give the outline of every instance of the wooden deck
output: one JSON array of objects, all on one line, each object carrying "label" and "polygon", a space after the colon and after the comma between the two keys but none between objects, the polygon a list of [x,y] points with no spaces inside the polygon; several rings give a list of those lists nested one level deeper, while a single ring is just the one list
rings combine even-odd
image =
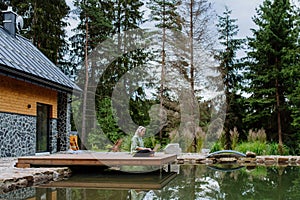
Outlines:
[{"label": "wooden deck", "polygon": [[130,153],[126,152],[82,152],[74,154],[62,153],[54,154],[39,156],[31,156],[19,157],[15,167],[24,168],[39,166],[47,167],[54,166],[161,166],[168,164],[169,165],[175,161],[177,157],[175,154],[155,153],[154,157],[133,157]]}]

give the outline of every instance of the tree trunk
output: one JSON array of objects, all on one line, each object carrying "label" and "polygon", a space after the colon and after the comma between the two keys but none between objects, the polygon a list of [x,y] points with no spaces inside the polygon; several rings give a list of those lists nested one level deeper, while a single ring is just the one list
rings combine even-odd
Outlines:
[{"label": "tree trunk", "polygon": [[191,108],[191,116],[192,114],[191,120],[193,121],[191,129],[192,130],[193,138],[193,142],[192,147],[193,145],[193,151],[196,152],[197,150],[197,143],[196,128],[194,128],[198,125],[193,123],[195,118],[194,113],[195,108],[194,101],[194,76],[195,72],[194,63],[194,45],[193,41],[194,35],[193,16],[194,11],[193,13],[194,0],[191,0],[190,9],[190,37],[189,35],[190,43],[190,76],[191,94],[191,101],[192,99]]},{"label": "tree trunk", "polygon": [[85,80],[83,92],[83,101],[82,116],[82,120],[81,137],[81,149],[85,149],[86,137],[86,114],[87,94],[89,78],[88,69],[88,32],[88,27],[89,29],[88,22],[88,17],[87,14],[85,18],[86,20],[86,24],[85,22],[86,27],[85,50]]},{"label": "tree trunk", "polygon": [[[160,122],[162,122],[162,121],[163,115],[162,117],[163,111],[162,113],[164,97],[163,96],[164,89],[165,73],[165,47],[166,35],[165,20],[166,14],[165,1],[163,4],[163,25],[162,46],[162,60],[161,73],[161,77],[160,94],[160,113],[159,111],[160,118]],[[160,131],[159,136],[160,140],[162,140],[162,128],[164,127],[160,127]]]},{"label": "tree trunk", "polygon": [[279,89],[278,79],[276,77],[276,99],[277,115],[277,122],[278,126],[277,124],[278,132],[278,149],[280,154],[282,155],[283,153],[283,148],[282,135],[281,118],[280,104]]}]

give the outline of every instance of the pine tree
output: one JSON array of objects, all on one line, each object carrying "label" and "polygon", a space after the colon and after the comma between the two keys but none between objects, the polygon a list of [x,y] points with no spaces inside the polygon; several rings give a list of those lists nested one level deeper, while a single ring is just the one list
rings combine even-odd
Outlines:
[{"label": "pine tree", "polygon": [[211,3],[207,0],[183,0],[182,3],[181,10],[180,12],[184,20],[182,24],[183,29],[182,31],[184,35],[189,38],[188,46],[189,50],[189,56],[188,61],[189,65],[189,69],[185,70],[189,72],[189,80],[192,89],[195,93],[196,75],[198,68],[198,63],[196,63],[195,58],[200,55],[195,55],[197,52],[194,50],[200,46],[204,51],[204,49],[209,50],[212,46],[212,40],[209,29],[209,25],[212,21],[213,17],[211,11],[212,11],[212,7]]},{"label": "pine tree", "polygon": [[111,8],[112,4],[105,1],[91,0],[75,0],[75,5],[79,11],[80,22],[75,29],[76,34],[70,38],[72,45],[72,60],[75,61],[84,76],[80,78],[83,80],[78,80],[81,85],[83,89],[83,98],[81,103],[82,111],[81,122],[80,126],[81,140],[81,149],[85,149],[87,146],[87,134],[93,130],[93,128],[96,128],[96,122],[94,119],[96,118],[95,107],[95,97],[94,97],[96,85],[95,75],[96,73],[96,63],[89,56],[93,50],[111,34],[112,28],[111,20],[112,20],[110,12],[106,9]]},{"label": "pine tree", "polygon": [[[204,60],[205,56],[198,54],[201,52],[207,52],[211,49],[212,45],[210,32],[209,27],[210,23],[213,18],[211,13],[212,9],[211,3],[207,0],[184,0],[180,9],[181,16],[184,20],[182,24],[182,32],[184,36],[188,39],[186,46],[181,50],[185,53],[181,55],[180,62],[176,67],[177,67],[187,80],[189,82],[191,90],[190,99],[196,99],[197,95],[200,91],[196,80],[201,80],[201,78],[198,79],[201,69],[201,64]],[[196,130],[199,125],[194,120],[190,121],[189,129],[193,138],[193,142],[191,151],[200,151],[200,147],[198,147],[198,140]],[[197,119],[202,116],[198,116],[197,110],[198,110],[195,103],[191,103],[189,108],[192,113],[191,116],[193,119]]]},{"label": "pine tree", "polygon": [[[287,136],[290,138],[286,140],[285,144],[287,144],[291,150],[292,153],[296,155],[300,153],[300,110],[300,81],[299,83],[300,77],[300,43],[295,43],[294,48],[288,49],[284,58],[284,62],[290,63],[286,70],[284,70],[284,75],[289,78],[284,82],[288,82],[287,84],[291,86],[288,89],[289,109],[291,113],[291,118],[292,124],[291,130],[288,132],[291,133]],[[300,17],[299,15],[300,11],[300,7],[294,7],[293,11],[294,11],[293,15],[294,19],[294,27],[290,33],[290,40],[295,41],[300,38]]]},{"label": "pine tree", "polygon": [[289,59],[297,47],[299,38],[299,27],[295,20],[297,15],[294,9],[288,0],[266,0],[257,10],[257,15],[253,19],[258,28],[257,30],[253,30],[253,38],[249,38],[249,43],[250,51],[248,54],[248,70],[246,74],[248,81],[248,86],[246,92],[251,95],[247,100],[248,104],[248,113],[245,121],[249,127],[256,128],[265,128],[269,139],[276,139],[272,133],[277,133],[280,154],[282,153],[283,141],[283,133],[289,134],[290,128],[291,114],[289,111],[289,102],[288,98],[289,88],[296,88],[295,82],[289,81],[293,79],[289,69],[297,63]]},{"label": "pine tree", "polygon": [[[224,13],[223,11],[223,16],[219,16],[219,21],[217,25],[219,34],[220,35],[218,39],[224,50],[219,50],[218,54],[216,55],[216,59],[220,61],[220,66],[218,69],[222,77],[223,83],[225,87],[226,103],[226,114],[224,126],[225,136],[226,139],[225,144],[225,149],[230,149],[230,130],[232,130],[237,126],[241,126],[241,114],[238,109],[240,106],[237,101],[239,96],[238,92],[239,86],[241,79],[241,72],[239,72],[240,64],[239,66],[239,61],[236,57],[237,51],[242,48],[243,39],[236,39],[236,35],[238,34],[238,27],[236,24],[237,19],[232,19],[230,16],[232,11],[226,7]],[[239,127],[240,133],[241,131],[241,127]]]},{"label": "pine tree", "polygon": [[24,20],[24,26],[25,30],[20,33],[27,38],[32,40],[33,44],[45,54],[54,64],[59,65],[64,59],[64,55],[68,47],[66,40],[66,32],[64,28],[68,25],[65,19],[68,16],[69,8],[64,0],[51,0],[47,1],[31,0],[26,1],[26,2],[18,0],[12,0],[11,3],[16,10],[19,15],[23,16]]},{"label": "pine tree", "polygon": [[[148,6],[151,12],[150,19],[161,32],[161,52],[156,52],[158,53],[157,57],[161,57],[161,61],[159,61],[161,66],[160,80],[159,99],[161,112],[163,108],[164,102],[164,97],[166,90],[165,86],[166,66],[167,66],[166,59],[167,56],[173,56],[171,55],[167,55],[167,34],[170,34],[170,30],[177,30],[177,31],[181,30],[182,22],[181,18],[178,12],[178,7],[181,1],[175,0],[155,0],[150,2],[149,2]],[[162,127],[160,127],[160,132],[159,137],[162,141],[163,132],[162,134]],[[160,112],[160,118],[164,117]]]}]

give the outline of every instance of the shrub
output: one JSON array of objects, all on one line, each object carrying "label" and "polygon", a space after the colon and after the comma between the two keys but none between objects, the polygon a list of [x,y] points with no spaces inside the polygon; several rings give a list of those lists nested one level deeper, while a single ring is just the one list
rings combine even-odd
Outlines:
[{"label": "shrub", "polygon": [[[248,151],[250,151],[255,153],[258,155],[279,155],[278,144],[276,143],[268,143],[257,141],[253,142],[245,142],[238,145],[236,145],[238,146],[234,149],[240,152],[245,153]],[[284,155],[288,155],[289,151],[288,147],[284,146],[283,148],[284,152]]]},{"label": "shrub", "polygon": [[[279,155],[280,153],[278,147],[278,143],[272,142],[271,144],[270,142],[267,146],[267,154],[270,155]],[[289,148],[287,146],[283,145],[283,155],[288,155],[289,153]]]},{"label": "shrub", "polygon": [[222,150],[221,145],[222,144],[218,141],[216,142],[212,145],[212,146],[210,150],[210,154],[211,153]]},{"label": "shrub", "polygon": [[130,152],[131,150],[131,140],[132,136],[130,135],[128,135],[122,138],[123,140],[123,141],[120,148],[122,152],[123,151]]},{"label": "shrub", "polygon": [[107,137],[100,131],[96,129],[93,129],[88,135],[87,142],[88,143],[84,145],[88,148],[86,149],[88,149],[96,151],[101,151],[106,150],[112,147],[113,144],[109,141]]},{"label": "shrub", "polygon": [[265,155],[266,153],[266,143],[260,142],[261,141],[256,141],[254,142],[244,142],[238,145],[236,145],[238,146],[234,149],[240,152],[245,153],[248,151],[250,151],[256,153],[258,155]]}]

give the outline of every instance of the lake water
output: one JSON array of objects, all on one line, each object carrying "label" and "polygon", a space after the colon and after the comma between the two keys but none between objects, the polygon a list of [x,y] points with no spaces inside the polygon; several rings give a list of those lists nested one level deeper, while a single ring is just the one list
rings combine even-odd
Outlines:
[{"label": "lake water", "polygon": [[124,173],[116,171],[102,171],[90,173],[78,173],[65,181],[57,182],[40,187],[34,187],[25,189],[2,196],[2,199],[6,199],[49,200],[129,200],[176,199],[191,200],[195,199],[200,200],[209,199],[213,200],[218,199],[238,200],[247,199],[255,199],[259,200],[264,199],[277,200],[289,199],[293,200],[300,199],[300,167],[244,167],[240,168],[237,166],[230,165],[226,166],[222,165],[210,167],[203,165],[179,165],[175,172],[169,173],[159,171],[145,174],[136,174]]}]

